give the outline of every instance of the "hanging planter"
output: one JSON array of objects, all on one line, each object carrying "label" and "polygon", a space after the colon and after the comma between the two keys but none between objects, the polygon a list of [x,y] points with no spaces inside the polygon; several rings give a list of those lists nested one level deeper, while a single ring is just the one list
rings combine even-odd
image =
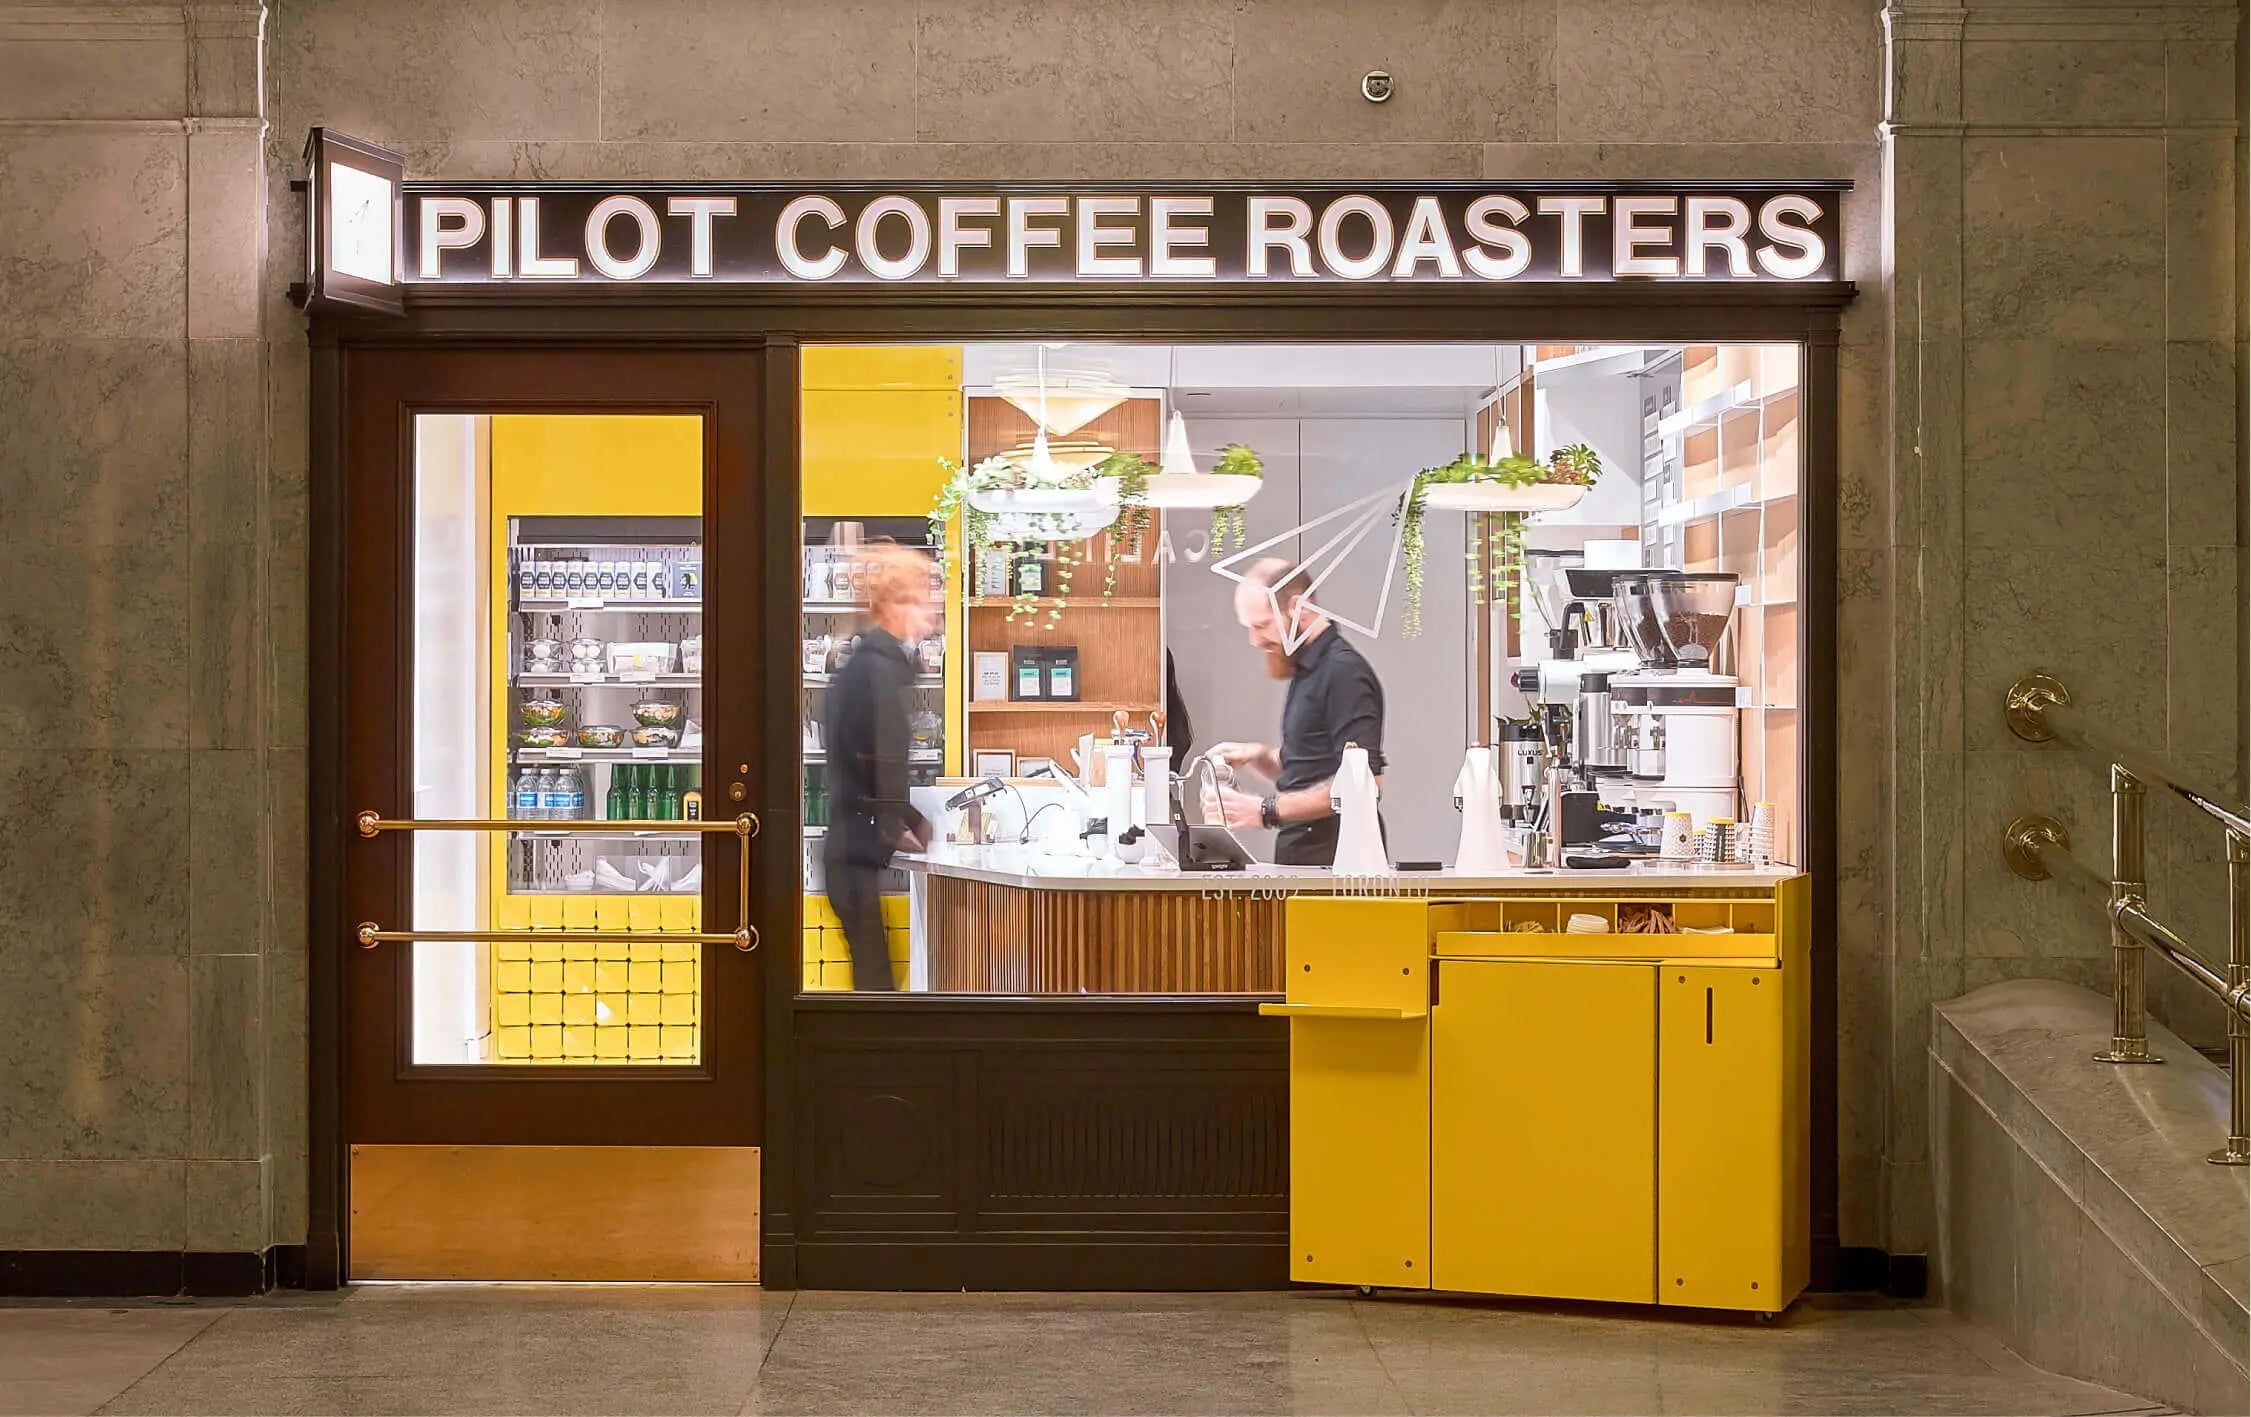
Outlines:
[{"label": "hanging planter", "polygon": [[1148,473],[1140,501],[1149,508],[1175,510],[1236,510],[1253,498],[1262,487],[1263,466],[1256,454],[1242,444],[1230,444],[1222,453],[1219,465],[1209,472],[1196,470],[1182,416],[1177,410],[1171,415],[1162,464]]},{"label": "hanging planter", "polygon": [[1567,509],[1583,499],[1601,473],[1600,457],[1583,442],[1558,450],[1548,463],[1504,451],[1506,439],[1497,439],[1496,455],[1489,460],[1467,452],[1452,463],[1418,473],[1404,504],[1401,549],[1406,574],[1405,633],[1411,637],[1420,635],[1424,564],[1424,515],[1429,509],[1498,514],[1500,521],[1490,539],[1481,538],[1471,552],[1470,584],[1479,597],[1491,586],[1512,604],[1519,581],[1523,520],[1527,512]]}]

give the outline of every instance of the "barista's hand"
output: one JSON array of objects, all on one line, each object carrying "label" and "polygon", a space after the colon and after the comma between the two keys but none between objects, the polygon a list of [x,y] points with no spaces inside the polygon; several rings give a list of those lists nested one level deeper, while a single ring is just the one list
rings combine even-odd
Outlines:
[{"label": "barista's hand", "polygon": [[918,854],[925,850],[928,844],[926,837],[914,828],[908,828],[901,833],[897,848],[901,853]]},{"label": "barista's hand", "polygon": [[1209,756],[1236,769],[1246,769],[1270,779],[1279,775],[1279,756],[1271,746],[1259,743],[1230,741],[1221,743],[1209,751]]},{"label": "barista's hand", "polygon": [[1223,789],[1219,792],[1221,813],[1225,825],[1232,830],[1241,831],[1259,830],[1263,825],[1262,800],[1260,796],[1231,789]]}]

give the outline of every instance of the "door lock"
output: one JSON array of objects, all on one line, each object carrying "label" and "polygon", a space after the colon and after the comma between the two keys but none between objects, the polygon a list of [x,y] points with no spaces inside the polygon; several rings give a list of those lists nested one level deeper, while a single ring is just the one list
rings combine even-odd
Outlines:
[{"label": "door lock", "polygon": [[743,802],[747,797],[747,789],[745,784],[739,780],[731,784],[728,791],[730,800],[736,802]]}]

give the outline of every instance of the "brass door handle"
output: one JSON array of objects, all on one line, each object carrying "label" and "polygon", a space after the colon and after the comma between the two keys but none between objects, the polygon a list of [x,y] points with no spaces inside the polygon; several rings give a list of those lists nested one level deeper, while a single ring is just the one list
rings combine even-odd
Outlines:
[{"label": "brass door handle", "polygon": [[498,929],[490,931],[390,931],[381,929],[375,922],[361,921],[354,934],[361,948],[371,949],[382,943],[423,941],[438,942],[485,943],[513,940],[557,941],[564,940],[581,943],[672,943],[731,944],[744,953],[756,950],[761,939],[756,927],[746,924],[731,932],[616,931],[557,929]]},{"label": "brass door handle", "polygon": [[[637,820],[595,820],[531,821],[515,819],[389,819],[372,810],[363,810],[354,817],[359,836],[369,840],[385,833],[427,831],[504,833],[529,830],[558,835],[651,830],[733,835],[738,839],[740,860],[737,928],[731,932],[651,932],[581,931],[560,929],[472,931],[386,931],[372,921],[362,921],[354,933],[361,948],[371,948],[381,943],[416,941],[482,943],[519,939],[550,941],[563,937],[594,943],[726,943],[745,953],[757,949],[760,935],[749,919],[751,884],[751,841],[759,832],[758,817],[749,811],[724,820],[673,821]],[[731,795],[742,796],[739,782]]]}]

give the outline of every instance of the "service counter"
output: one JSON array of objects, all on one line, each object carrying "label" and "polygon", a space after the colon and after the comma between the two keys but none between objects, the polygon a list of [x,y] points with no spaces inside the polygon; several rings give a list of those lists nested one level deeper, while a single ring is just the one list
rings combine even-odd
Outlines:
[{"label": "service counter", "polygon": [[1618,872],[1402,873],[1360,878],[1286,866],[1207,874],[978,848],[909,860],[933,990],[961,992],[1259,994],[1258,1012],[1289,1020],[1289,1274],[1301,1281],[1775,1312],[1808,1283],[1810,1238],[1809,878],[1791,872],[1662,868]]}]

